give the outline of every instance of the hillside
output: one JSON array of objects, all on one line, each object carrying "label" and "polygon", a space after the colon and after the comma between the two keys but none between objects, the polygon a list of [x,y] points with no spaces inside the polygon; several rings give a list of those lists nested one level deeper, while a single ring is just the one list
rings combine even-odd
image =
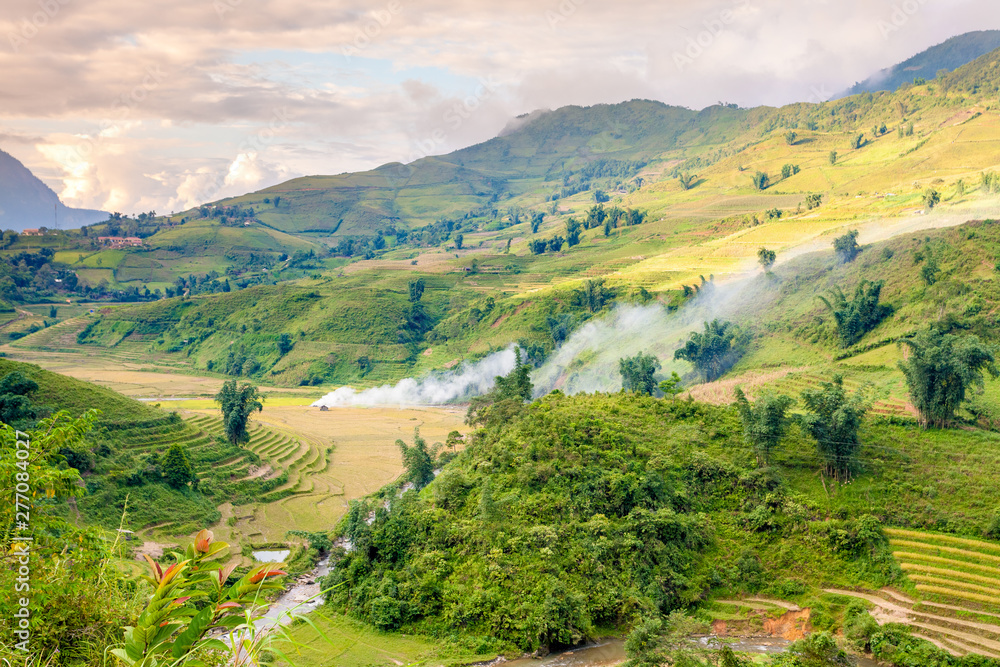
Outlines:
[{"label": "hillside", "polygon": [[953,37],[889,68],[884,69],[864,81],[858,83],[837,97],[844,97],[867,92],[894,91],[904,84],[912,84],[918,79],[931,80],[942,70],[955,70],[1000,47],[1000,30],[987,30],[967,33]]},{"label": "hillside", "polygon": [[26,228],[55,227],[62,229],[76,228],[102,220],[107,217],[106,213],[100,211],[68,208],[60,201],[58,195],[33,174],[20,161],[0,149],[0,227],[6,230],[20,231]]}]

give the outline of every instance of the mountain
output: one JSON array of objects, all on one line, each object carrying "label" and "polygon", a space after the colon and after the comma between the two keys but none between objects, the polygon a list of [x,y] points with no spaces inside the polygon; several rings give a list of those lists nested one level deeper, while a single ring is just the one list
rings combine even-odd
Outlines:
[{"label": "mountain", "polygon": [[0,228],[21,231],[26,228],[52,227],[56,226],[61,229],[76,228],[107,219],[108,213],[100,211],[68,208],[60,201],[58,195],[15,158],[0,149]]},{"label": "mountain", "polygon": [[1000,47],[1000,30],[970,32],[951,38],[918,54],[903,62],[883,70],[843,92],[837,97],[844,97],[865,92],[886,91],[893,91],[905,83],[912,83],[919,78],[927,80],[933,79],[941,69],[952,71]]}]

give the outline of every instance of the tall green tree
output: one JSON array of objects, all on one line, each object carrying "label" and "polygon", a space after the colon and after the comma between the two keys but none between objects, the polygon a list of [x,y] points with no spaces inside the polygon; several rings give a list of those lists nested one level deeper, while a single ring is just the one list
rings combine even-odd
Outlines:
[{"label": "tall green tree", "polygon": [[923,201],[926,208],[929,210],[933,209],[941,200],[940,194],[937,190],[931,189],[926,192],[923,197]]},{"label": "tall green tree", "polygon": [[891,306],[879,303],[884,281],[867,282],[863,280],[856,288],[853,298],[849,300],[838,286],[831,289],[828,295],[817,297],[833,314],[841,347],[846,348],[858,343],[865,334],[872,330],[894,311]]},{"label": "tall green tree", "polygon": [[234,444],[241,444],[249,441],[248,422],[253,412],[263,410],[263,398],[260,394],[257,387],[249,383],[238,384],[236,380],[229,380],[224,383],[222,388],[215,397],[215,401],[220,404],[226,436],[229,441]]},{"label": "tall green tree", "polygon": [[420,301],[425,289],[425,284],[422,278],[419,278],[408,283],[408,299],[410,303],[416,303]]},{"label": "tall green tree", "polygon": [[749,338],[735,325],[727,321],[717,320],[704,323],[704,332],[693,332],[683,348],[676,350],[673,358],[690,362],[707,382],[712,382],[719,378],[744,355]]},{"label": "tall green tree", "polygon": [[567,234],[566,241],[570,247],[580,244],[582,227],[581,223],[575,218],[570,217],[566,223],[566,230]]},{"label": "tall green tree", "polygon": [[414,429],[414,444],[410,447],[401,439],[396,440],[396,444],[402,455],[403,463],[407,471],[406,478],[417,491],[421,489],[434,480],[434,468],[437,455],[438,447],[429,448],[426,442],[419,434],[419,429]]},{"label": "tall green tree", "polygon": [[802,420],[817,443],[818,450],[824,461],[826,472],[838,480],[849,479],[861,446],[859,430],[869,405],[862,392],[858,391],[849,396],[844,388],[842,375],[835,375],[832,382],[821,382],[819,389],[809,389],[802,392],[801,397],[808,412]]},{"label": "tall green tree", "polygon": [[604,306],[614,299],[615,293],[613,289],[606,287],[604,278],[593,278],[585,281],[581,289],[574,290],[573,300],[575,306],[586,308],[590,313],[595,313],[604,308]]},{"label": "tall green tree", "polygon": [[697,180],[697,176],[686,172],[678,173],[677,180],[683,190],[690,190],[695,184]]},{"label": "tall green tree", "polygon": [[983,372],[989,373],[994,378],[1000,375],[996,362],[995,350],[974,335],[960,336],[931,328],[920,332],[914,337],[901,339],[898,344],[909,352],[905,359],[897,364],[904,375],[911,399],[925,426],[944,427],[954,420],[955,412],[966,399],[967,392],[973,387],[982,388],[984,384]]},{"label": "tall green tree", "polygon": [[623,391],[639,393],[651,396],[658,387],[654,375],[661,367],[659,360],[653,355],[640,353],[633,357],[621,358],[619,362],[619,371],[622,379]]},{"label": "tall green tree", "polygon": [[767,172],[756,171],[752,177],[752,184],[755,189],[763,191],[768,187],[770,181]]},{"label": "tall green tree", "polygon": [[194,482],[197,478],[195,474],[186,449],[183,445],[174,443],[169,449],[160,464],[164,479],[171,488],[180,489],[185,488],[189,482]]},{"label": "tall green tree", "polygon": [[842,263],[849,263],[855,259],[861,251],[861,247],[858,245],[857,240],[859,234],[858,230],[851,230],[841,236],[836,238],[833,244],[833,248],[838,260]]},{"label": "tall green tree", "polygon": [[771,452],[776,448],[785,434],[790,421],[787,411],[797,402],[789,396],[767,393],[751,404],[740,387],[735,390],[736,406],[742,423],[745,442],[749,445],[756,455],[758,466],[769,465]]}]

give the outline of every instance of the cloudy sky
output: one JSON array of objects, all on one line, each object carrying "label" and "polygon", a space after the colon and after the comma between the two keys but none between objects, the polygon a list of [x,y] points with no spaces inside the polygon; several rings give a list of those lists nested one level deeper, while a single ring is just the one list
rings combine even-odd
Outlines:
[{"label": "cloudy sky", "polygon": [[721,101],[751,105],[820,100],[957,33],[1000,27],[1000,11],[995,0],[454,0],[20,0],[3,0],[0,10],[0,147],[22,161],[73,206],[128,212],[180,210],[200,202],[265,187],[298,175],[341,173],[443,152],[491,138],[515,115],[536,109],[647,98],[697,108]]}]

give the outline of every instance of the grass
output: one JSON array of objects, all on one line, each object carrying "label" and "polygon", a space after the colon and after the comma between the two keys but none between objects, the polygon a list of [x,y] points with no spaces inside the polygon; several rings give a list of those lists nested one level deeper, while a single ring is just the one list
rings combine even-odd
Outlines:
[{"label": "grass", "polygon": [[304,623],[296,624],[288,631],[294,643],[278,641],[275,646],[291,658],[295,667],[325,667],[333,663],[340,667],[372,667],[405,665],[465,665],[492,659],[496,655],[491,653],[478,653],[473,649],[450,646],[438,639],[416,635],[406,635],[379,632],[352,619],[324,610],[310,614],[310,619],[319,631]]}]

